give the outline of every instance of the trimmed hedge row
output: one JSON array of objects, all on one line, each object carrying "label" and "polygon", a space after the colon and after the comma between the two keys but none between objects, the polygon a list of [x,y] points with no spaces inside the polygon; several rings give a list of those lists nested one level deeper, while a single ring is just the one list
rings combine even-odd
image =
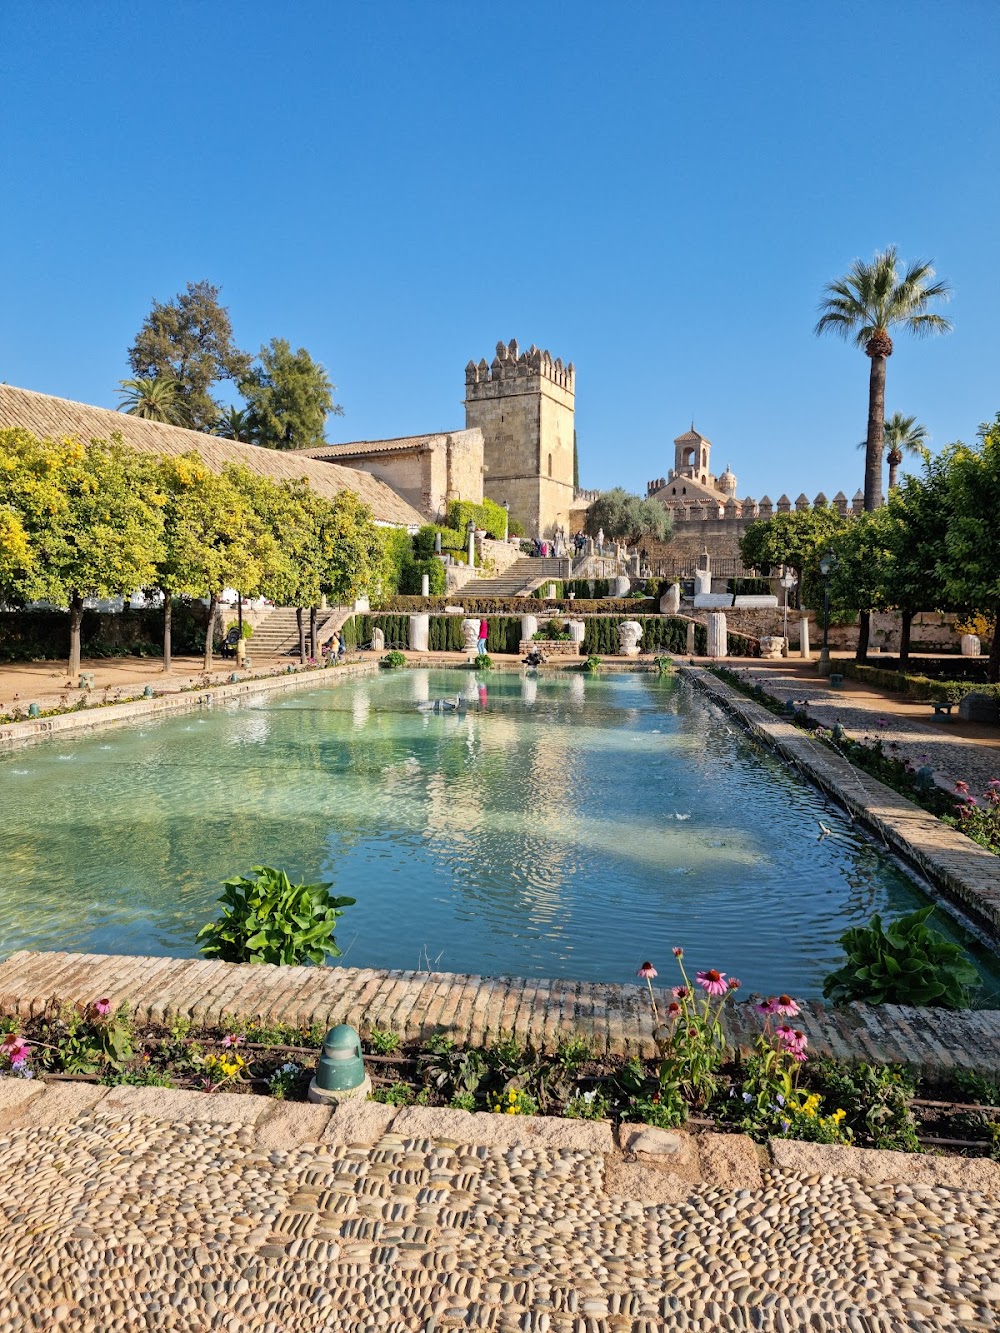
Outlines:
[{"label": "trimmed hedge row", "polygon": [[395,596],[384,600],[377,609],[381,612],[398,613],[404,612],[411,613],[442,611],[448,605],[460,605],[471,615],[524,614],[542,615],[549,611],[557,611],[567,614],[607,614],[620,612],[656,614],[659,602],[652,598],[605,599],[600,601],[583,599],[546,601],[543,608],[538,607],[534,598],[467,596],[460,591],[446,596]]},{"label": "trimmed hedge row", "polygon": [[[344,625],[345,647],[350,651],[370,645],[373,630],[376,626],[384,630],[386,649],[407,649],[409,645],[409,615],[365,614],[351,617]],[[429,621],[428,645],[431,652],[463,652],[462,617],[455,615],[430,615]],[[496,617],[489,620],[487,653],[517,654],[519,650],[521,623],[519,617]]]},{"label": "trimmed hedge row", "polygon": [[897,692],[919,701],[959,703],[962,698],[971,693],[980,693],[1000,699],[1000,685],[973,681],[958,681],[936,680],[921,675],[904,673],[886,668],[876,668],[850,660],[837,664],[841,673],[866,684]]},{"label": "trimmed hedge row", "polygon": [[[163,611],[159,608],[141,608],[114,613],[84,610],[81,627],[81,653],[85,658],[107,658],[127,656],[157,657],[163,653]],[[0,613],[0,662],[10,663],[37,660],[62,660],[69,655],[69,613],[57,610],[19,610]],[[178,655],[201,653],[204,648],[207,608],[200,602],[190,603],[175,597],[173,604],[171,633],[173,652]]]},{"label": "trimmed hedge row", "polygon": [[[688,620],[673,617],[618,616],[594,618],[585,622],[583,649],[585,655],[617,655],[619,648],[618,628],[626,619],[635,619],[643,626],[643,634],[640,643],[643,651],[660,651],[681,655],[686,652]],[[697,655],[704,655],[707,645],[707,631],[705,627],[695,624],[695,650]]]}]

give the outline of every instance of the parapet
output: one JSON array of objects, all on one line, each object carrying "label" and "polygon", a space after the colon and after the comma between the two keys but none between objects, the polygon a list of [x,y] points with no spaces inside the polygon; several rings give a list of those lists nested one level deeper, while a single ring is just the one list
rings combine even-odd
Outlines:
[{"label": "parapet", "polygon": [[517,340],[513,338],[508,345],[498,341],[495,358],[489,366],[483,357],[478,364],[470,360],[465,369],[467,398],[484,396],[483,387],[487,385],[509,386],[518,392],[524,386],[524,380],[545,379],[572,394],[575,390],[575,368],[572,362],[564,365],[560,357],[553,359],[548,351],[539,349],[533,343],[526,352],[519,352]]}]

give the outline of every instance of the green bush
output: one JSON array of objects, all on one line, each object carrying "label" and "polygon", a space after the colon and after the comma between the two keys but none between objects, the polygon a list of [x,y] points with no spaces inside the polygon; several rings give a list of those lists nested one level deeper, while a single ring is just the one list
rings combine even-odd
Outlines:
[{"label": "green bush", "polygon": [[[157,657],[162,654],[163,608],[149,607],[113,613],[84,610],[81,625],[81,651],[84,658],[111,658],[125,656]],[[69,619],[67,611],[21,610],[0,612],[0,662],[65,659],[68,655],[69,637]],[[174,597],[172,609],[172,647],[175,655],[200,653],[204,649],[207,608],[198,600]]]},{"label": "green bush", "polygon": [[909,697],[920,701],[957,703],[969,693],[981,693],[1000,699],[1000,686],[973,681],[939,680],[882,667],[874,667],[852,661],[844,661],[839,668],[845,675],[874,686],[903,693]]},{"label": "green bush", "polygon": [[224,906],[221,919],[202,928],[196,939],[205,941],[201,948],[202,954],[222,961],[295,965],[307,963],[322,965],[328,955],[339,956],[334,930],[343,908],[356,903],[353,897],[330,897],[330,883],[293,885],[285,872],[259,864],[251,868],[255,878],[235,877],[224,882],[224,893],[219,900]]},{"label": "green bush", "polygon": [[477,528],[485,530],[490,537],[499,540],[503,539],[507,522],[506,512],[502,506],[486,498],[481,505],[466,501],[453,501],[449,503],[447,513],[447,526],[467,536],[468,522],[472,520]]},{"label": "green bush", "polygon": [[602,659],[598,656],[591,654],[582,665],[582,669],[588,673],[592,674],[596,674],[599,670],[602,664]]},{"label": "green bush", "polygon": [[473,670],[483,672],[488,672],[493,670],[494,664],[490,656],[486,652],[476,656],[470,665]]},{"label": "green bush", "polygon": [[884,930],[879,914],[873,915],[868,926],[850,928],[839,939],[847,957],[845,965],[825,978],[823,995],[837,1004],[858,1001],[872,1004],[889,1004],[943,1007],[953,1009],[967,1008],[970,1003],[970,989],[979,985],[977,974],[962,949],[925,924],[935,908],[929,906],[894,921]]},{"label": "green bush", "polygon": [[[241,639],[248,640],[252,637],[254,630],[252,625],[248,621],[243,621],[241,629]],[[233,620],[226,625],[226,635],[228,636],[229,632],[240,628],[239,620]]]},{"label": "green bush", "polygon": [[435,555],[423,559],[411,560],[403,567],[399,592],[405,595],[421,596],[422,576],[427,574],[429,582],[429,591],[431,595],[442,595],[446,587],[446,573],[444,565]]},{"label": "green bush", "polygon": [[400,651],[392,650],[385,654],[380,660],[380,665],[389,669],[401,668],[406,666],[407,660],[404,654]]}]

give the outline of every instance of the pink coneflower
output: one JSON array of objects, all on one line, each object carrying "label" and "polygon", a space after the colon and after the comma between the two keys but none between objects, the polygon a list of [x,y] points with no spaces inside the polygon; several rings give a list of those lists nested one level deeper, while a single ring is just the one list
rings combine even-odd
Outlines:
[{"label": "pink coneflower", "polygon": [[243,1035],[227,1034],[222,1040],[221,1045],[225,1048],[231,1048],[235,1046],[245,1044],[246,1039]]},{"label": "pink coneflower", "polygon": [[771,997],[761,1002],[757,1002],[754,1006],[757,1012],[768,1017],[778,1012],[777,1007],[777,999]]},{"label": "pink coneflower", "polygon": [[968,783],[962,780],[955,781],[955,790],[957,793],[964,794],[969,793],[970,787]]},{"label": "pink coneflower", "polygon": [[793,1029],[787,1022],[778,1026],[775,1032],[775,1036],[778,1041],[787,1052],[797,1057],[801,1054],[804,1059],[804,1054],[807,1041],[805,1034],[800,1030]]},{"label": "pink coneflower", "polygon": [[786,994],[782,994],[777,997],[774,1012],[787,1017],[796,1016],[800,1011],[796,1001]]},{"label": "pink coneflower", "polygon": [[9,1059],[12,1066],[21,1065],[26,1061],[30,1048],[28,1043],[16,1033],[7,1033],[4,1038],[2,1044],[2,1051]]},{"label": "pink coneflower", "polygon": [[105,1017],[110,1013],[111,1007],[111,1003],[109,999],[105,997],[97,1000],[93,1002],[93,1008],[96,1014],[101,1017]]},{"label": "pink coneflower", "polygon": [[1000,779],[995,778],[988,781],[986,785],[987,789],[1000,789]]},{"label": "pink coneflower", "polygon": [[678,958],[682,958],[684,951],[682,947],[675,946],[672,950],[673,955]]},{"label": "pink coneflower", "polygon": [[728,988],[724,973],[713,968],[708,970],[696,973],[696,982],[710,995],[717,996],[726,994]]},{"label": "pink coneflower", "polygon": [[657,1009],[651,981],[652,978],[659,975],[651,962],[645,961],[637,971],[637,976],[646,980],[649,991],[651,1006],[655,1025],[659,1022]]},{"label": "pink coneflower", "polygon": [[742,983],[737,977],[729,977],[728,984],[729,990],[734,991],[740,989]]},{"label": "pink coneflower", "polygon": [[877,728],[882,729],[886,729],[890,726],[889,719],[884,718],[877,719],[875,724]]},{"label": "pink coneflower", "polygon": [[994,805],[1000,804],[1000,788],[990,786],[985,794],[988,802]]},{"label": "pink coneflower", "polygon": [[688,987],[684,986],[671,988],[671,993],[675,999],[680,1000],[687,999],[690,993]]},{"label": "pink coneflower", "polygon": [[671,1001],[667,1007],[667,1014],[675,1018],[681,1011],[681,1005],[675,1001]]}]

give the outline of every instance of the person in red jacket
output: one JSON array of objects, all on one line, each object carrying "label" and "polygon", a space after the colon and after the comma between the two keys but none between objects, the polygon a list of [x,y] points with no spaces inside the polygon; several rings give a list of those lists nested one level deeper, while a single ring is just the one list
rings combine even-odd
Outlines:
[{"label": "person in red jacket", "polygon": [[477,647],[479,656],[486,654],[486,647],[488,635],[488,622],[484,617],[480,622],[478,636]]}]

